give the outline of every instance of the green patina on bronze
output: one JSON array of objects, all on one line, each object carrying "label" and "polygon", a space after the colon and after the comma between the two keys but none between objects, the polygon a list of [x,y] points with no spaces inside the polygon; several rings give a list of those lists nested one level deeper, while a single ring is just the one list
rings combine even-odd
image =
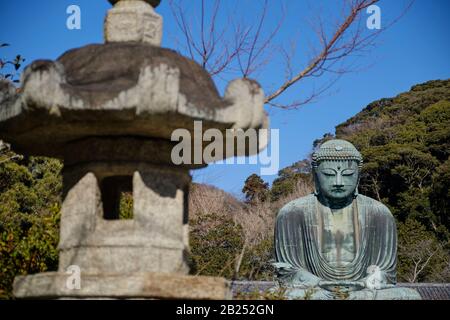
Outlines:
[{"label": "green patina on bronze", "polygon": [[334,299],[338,298],[369,299],[421,299],[416,291],[405,288],[396,288],[397,236],[395,220],[387,207],[374,199],[358,194],[357,190],[362,162],[361,153],[350,143],[343,140],[330,140],[321,145],[312,157],[312,162],[316,191],[312,194],[292,201],[281,209],[276,220],[275,233],[275,253],[277,274],[280,285],[291,288],[286,292],[289,298],[302,298],[307,294],[314,299]]}]

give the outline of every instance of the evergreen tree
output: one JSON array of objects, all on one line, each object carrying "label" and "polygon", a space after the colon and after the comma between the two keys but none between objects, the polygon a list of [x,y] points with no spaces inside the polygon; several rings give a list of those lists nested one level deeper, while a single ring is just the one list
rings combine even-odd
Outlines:
[{"label": "evergreen tree", "polygon": [[246,180],[242,191],[245,195],[246,202],[252,204],[256,202],[263,202],[267,199],[269,188],[269,184],[265,182],[261,177],[256,174],[251,174]]}]

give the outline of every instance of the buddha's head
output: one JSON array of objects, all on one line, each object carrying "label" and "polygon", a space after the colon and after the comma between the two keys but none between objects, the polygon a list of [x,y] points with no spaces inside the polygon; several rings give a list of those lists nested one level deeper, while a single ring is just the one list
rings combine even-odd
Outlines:
[{"label": "buddha's head", "polygon": [[362,163],[362,156],[352,144],[344,140],[335,139],[327,141],[321,145],[317,151],[312,154],[312,164],[316,188],[316,193],[324,197],[331,202],[341,202],[352,199],[357,194],[357,190],[359,179],[359,174]]}]

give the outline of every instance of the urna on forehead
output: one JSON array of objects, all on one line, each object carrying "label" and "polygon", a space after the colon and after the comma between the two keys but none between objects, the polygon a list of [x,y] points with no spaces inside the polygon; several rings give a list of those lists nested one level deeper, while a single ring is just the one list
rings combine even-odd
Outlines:
[{"label": "urna on forehead", "polygon": [[360,153],[354,146],[354,145],[347,141],[339,139],[335,139],[324,142],[313,154],[312,157],[312,163],[313,167],[317,167],[321,161],[356,161],[358,164],[358,166],[361,166],[363,161],[362,157]]}]

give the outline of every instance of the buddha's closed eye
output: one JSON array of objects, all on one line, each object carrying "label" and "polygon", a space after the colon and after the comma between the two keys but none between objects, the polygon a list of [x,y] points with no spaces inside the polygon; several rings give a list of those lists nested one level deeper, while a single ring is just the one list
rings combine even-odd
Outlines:
[{"label": "buddha's closed eye", "polygon": [[335,176],[336,174],[336,172],[334,170],[330,169],[325,169],[321,171],[324,175],[329,176]]},{"label": "buddha's closed eye", "polygon": [[342,171],[342,175],[345,176],[349,176],[354,174],[355,172],[355,170],[351,169],[346,169]]},{"label": "buddha's closed eye", "polygon": [[[324,175],[329,176],[334,176],[336,175],[336,171],[332,169],[325,169],[321,171]],[[353,169],[345,169],[340,173],[344,176],[350,176],[354,174],[355,172],[355,170]]]}]

